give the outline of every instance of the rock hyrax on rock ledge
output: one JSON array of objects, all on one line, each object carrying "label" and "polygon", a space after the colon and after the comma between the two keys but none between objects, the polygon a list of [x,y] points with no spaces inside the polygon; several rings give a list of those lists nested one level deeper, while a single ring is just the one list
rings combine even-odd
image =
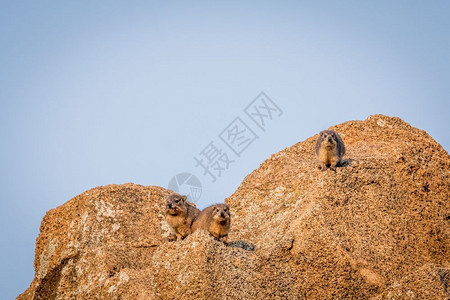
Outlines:
[{"label": "rock hyrax on rock ledge", "polygon": [[167,197],[166,210],[166,220],[172,230],[172,234],[168,238],[169,241],[174,241],[178,239],[183,239],[191,233],[191,226],[195,218],[199,215],[200,211],[194,205],[187,201],[187,197],[176,194],[172,194]]},{"label": "rock hyrax on rock ledge", "polygon": [[222,243],[228,244],[228,234],[230,229],[231,217],[229,206],[225,204],[215,204],[204,209],[198,216],[194,221],[192,225],[192,232],[198,229],[202,229],[207,231],[218,240],[224,242]]},{"label": "rock hyrax on rock ledge", "polygon": [[340,164],[345,153],[345,147],[343,142],[337,132],[330,130],[325,130],[320,132],[319,137],[317,141],[315,151],[319,161],[319,169],[324,170],[329,166],[331,170],[336,170],[336,166]]}]

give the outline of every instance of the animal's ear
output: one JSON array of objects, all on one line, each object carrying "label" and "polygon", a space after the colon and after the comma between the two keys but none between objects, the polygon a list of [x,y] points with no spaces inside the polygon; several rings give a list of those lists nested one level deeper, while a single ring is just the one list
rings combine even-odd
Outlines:
[{"label": "animal's ear", "polygon": [[184,195],[180,198],[184,201],[188,200],[187,199],[187,196],[185,195]]}]

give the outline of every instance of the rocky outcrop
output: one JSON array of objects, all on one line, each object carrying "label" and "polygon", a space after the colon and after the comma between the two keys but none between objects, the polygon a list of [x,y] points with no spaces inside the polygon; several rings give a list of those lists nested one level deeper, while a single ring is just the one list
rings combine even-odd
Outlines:
[{"label": "rocky outcrop", "polygon": [[448,267],[449,259],[448,229],[449,217],[449,185],[450,161],[448,153],[425,132],[412,127],[400,119],[376,115],[364,121],[352,121],[330,128],[342,134],[347,150],[345,167],[339,168],[336,173],[330,171],[322,172],[317,169],[312,149],[318,136],[312,137],[272,156],[244,180],[240,187],[227,201],[233,209],[234,216],[233,227],[237,227],[232,238],[243,239],[255,244],[260,254],[269,257],[282,246],[288,249],[282,269],[289,269],[294,278],[290,293],[314,299],[349,298],[363,299],[376,295],[405,276],[409,276],[428,263]]},{"label": "rocky outcrop", "polygon": [[35,252],[35,278],[27,290],[18,299],[91,299],[127,297],[132,300],[147,283],[143,278],[146,269],[152,265],[153,253],[163,242],[163,237],[169,233],[163,216],[164,198],[170,193],[166,189],[155,187],[146,187],[130,184],[112,185],[92,189],[72,199],[63,205],[46,213],[42,222]]},{"label": "rocky outcrop", "polygon": [[364,121],[351,121],[332,127],[343,137],[347,150],[344,165],[335,172],[318,170],[314,155],[315,136],[271,156],[256,170],[246,177],[236,192],[226,200],[232,211],[231,244],[227,247],[199,230],[182,241],[170,243],[164,241],[169,232],[163,216],[165,198],[171,191],[157,187],[146,187],[132,184],[103,186],[87,191],[45,215],[36,245],[35,279],[19,299],[318,299],[443,299],[449,298],[450,267],[449,242],[450,205],[449,200],[450,157],[447,152],[425,132],[412,127],[398,118],[375,115]]}]

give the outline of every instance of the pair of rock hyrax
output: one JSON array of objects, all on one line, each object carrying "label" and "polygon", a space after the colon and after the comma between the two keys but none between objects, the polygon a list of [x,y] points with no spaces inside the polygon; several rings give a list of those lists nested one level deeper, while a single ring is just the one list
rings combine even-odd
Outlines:
[{"label": "pair of rock hyrax", "polygon": [[183,239],[188,235],[198,229],[202,229],[208,232],[218,240],[228,244],[228,234],[230,229],[231,217],[229,206],[225,204],[217,204],[209,206],[202,211],[198,210],[195,205],[187,201],[187,197],[176,194],[168,195],[166,206],[166,220],[172,230],[172,234],[168,238],[169,241],[174,241],[178,239]]},{"label": "pair of rock hyrax", "polygon": [[323,172],[329,166],[331,170],[335,171],[337,166],[338,166],[342,163],[342,159],[345,153],[345,147],[343,142],[341,138],[336,131],[329,130],[325,130],[320,132],[319,137],[316,144],[315,152],[319,162],[319,167]]}]

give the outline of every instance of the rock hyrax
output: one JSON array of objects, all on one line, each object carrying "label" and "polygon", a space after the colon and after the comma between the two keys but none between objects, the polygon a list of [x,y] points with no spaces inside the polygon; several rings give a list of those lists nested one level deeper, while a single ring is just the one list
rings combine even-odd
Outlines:
[{"label": "rock hyrax", "polygon": [[331,170],[336,170],[336,166],[340,164],[345,153],[345,147],[343,142],[339,135],[335,131],[329,130],[325,130],[319,133],[319,137],[317,141],[315,151],[319,161],[319,169],[324,170],[329,166]]},{"label": "rock hyrax", "polygon": [[168,238],[169,241],[174,241],[178,239],[183,239],[191,233],[191,227],[193,220],[197,217],[200,212],[194,205],[187,201],[187,197],[176,194],[172,194],[167,197],[166,209],[165,214],[166,220],[172,230],[172,234]]},{"label": "rock hyrax", "polygon": [[229,206],[225,204],[215,204],[204,209],[198,216],[194,221],[192,225],[192,232],[198,229],[202,229],[207,231],[218,240],[224,242],[226,245],[228,242],[228,234],[230,229],[231,217]]}]

